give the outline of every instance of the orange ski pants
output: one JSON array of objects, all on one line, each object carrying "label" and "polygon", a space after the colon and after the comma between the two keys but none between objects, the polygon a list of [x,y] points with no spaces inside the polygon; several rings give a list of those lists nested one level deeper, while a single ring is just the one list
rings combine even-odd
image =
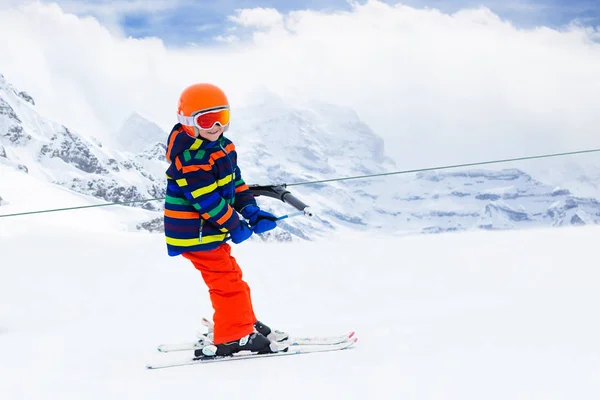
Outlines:
[{"label": "orange ski pants", "polygon": [[254,313],[251,299],[250,288],[242,278],[242,272],[234,257],[230,254],[231,248],[228,244],[224,243],[217,248],[209,251],[183,253],[182,255],[193,263],[196,269],[200,271],[207,286],[214,311],[214,343],[218,344],[237,340],[254,331],[254,324],[257,320]]}]

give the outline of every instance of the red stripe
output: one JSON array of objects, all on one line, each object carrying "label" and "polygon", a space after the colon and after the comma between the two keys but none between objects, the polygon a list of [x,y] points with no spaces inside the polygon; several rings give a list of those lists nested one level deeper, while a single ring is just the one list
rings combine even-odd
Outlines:
[{"label": "red stripe", "polygon": [[222,225],[232,216],[233,212],[233,208],[228,205],[227,204],[228,210],[223,217],[222,217],[216,222],[220,225]]},{"label": "red stripe", "polygon": [[169,142],[167,149],[166,159],[170,162],[172,162],[171,157],[171,153],[176,137],[182,132],[179,130],[175,131],[174,131]]},{"label": "red stripe", "polygon": [[239,186],[235,189],[235,193],[239,193],[246,190],[249,190],[249,187],[245,184]]},{"label": "red stripe", "polygon": [[180,219],[198,219],[200,214],[196,212],[176,211],[165,209],[164,214],[166,217]]},{"label": "red stripe", "polygon": [[[207,171],[211,171],[211,165],[192,165],[190,166],[186,166],[181,168],[177,167],[184,173],[194,172],[200,170]],[[213,164],[214,164],[211,159],[210,161],[212,165]],[[176,162],[179,160],[177,158]]]}]

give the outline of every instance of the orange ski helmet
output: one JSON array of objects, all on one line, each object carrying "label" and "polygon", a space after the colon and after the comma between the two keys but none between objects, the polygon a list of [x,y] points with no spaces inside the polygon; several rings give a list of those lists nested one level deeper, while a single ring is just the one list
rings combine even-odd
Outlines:
[{"label": "orange ski helmet", "polygon": [[[185,117],[191,117],[199,113],[206,111],[224,109],[229,110],[229,102],[227,97],[223,91],[218,87],[209,83],[197,83],[185,88],[181,94],[178,103],[178,111],[177,109],[178,118],[187,132],[192,133],[196,130],[195,125],[189,123],[191,119]],[[223,126],[225,131],[229,128],[229,122]]]}]

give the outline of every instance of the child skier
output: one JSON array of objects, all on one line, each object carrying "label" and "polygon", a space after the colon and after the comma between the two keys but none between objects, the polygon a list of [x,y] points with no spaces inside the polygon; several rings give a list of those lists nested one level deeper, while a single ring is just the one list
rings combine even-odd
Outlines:
[{"label": "child skier", "polygon": [[[200,272],[208,288],[214,312],[214,346],[205,347],[202,352],[203,356],[229,355],[244,350],[262,353],[271,352],[270,342],[287,338],[285,333],[273,331],[267,326],[258,321],[254,314],[249,286],[242,278],[242,272],[235,259],[230,255],[231,247],[225,242],[228,235],[233,243],[238,244],[246,240],[254,233],[263,233],[276,227],[275,216],[259,208],[251,192],[241,176],[234,144],[222,134],[229,129],[230,111],[228,99],[222,90],[212,84],[200,83],[189,86],[181,93],[178,106],[178,123],[172,129],[167,142],[166,160],[171,164],[167,170],[167,189],[165,203],[164,224],[167,247],[169,256],[181,255],[191,261]],[[238,212],[247,220],[249,224],[239,218]]]}]

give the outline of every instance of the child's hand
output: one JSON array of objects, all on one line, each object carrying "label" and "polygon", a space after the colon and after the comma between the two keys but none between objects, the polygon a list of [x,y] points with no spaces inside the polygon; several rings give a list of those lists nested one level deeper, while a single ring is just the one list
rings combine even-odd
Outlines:
[{"label": "child's hand", "polygon": [[276,223],[277,217],[270,213],[263,211],[257,206],[253,205],[249,205],[242,210],[242,216],[248,220],[251,228],[255,233],[259,234],[274,229],[277,225]]},{"label": "child's hand", "polygon": [[240,221],[240,223],[238,227],[230,232],[231,237],[232,241],[236,244],[238,244],[244,241],[250,237],[253,233],[253,232],[249,227],[246,222],[242,221]]}]

